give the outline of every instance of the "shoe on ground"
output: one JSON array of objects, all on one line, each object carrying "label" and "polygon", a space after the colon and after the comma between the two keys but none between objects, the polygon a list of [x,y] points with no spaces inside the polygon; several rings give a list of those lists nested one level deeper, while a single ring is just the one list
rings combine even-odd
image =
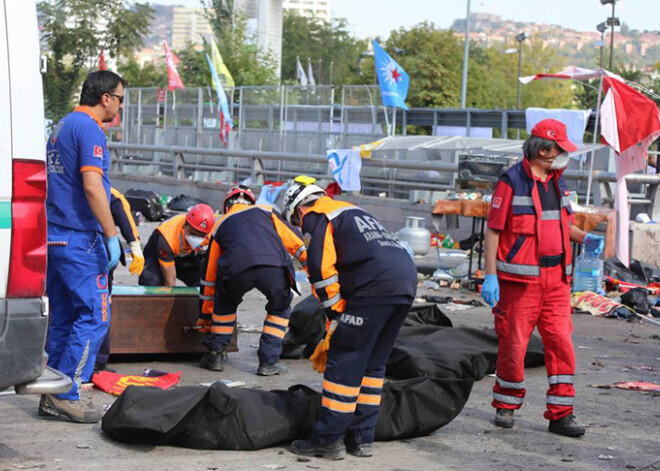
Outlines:
[{"label": "shoe on ground", "polygon": [[55,417],[74,422],[81,423],[96,423],[103,417],[104,411],[96,407],[91,403],[85,404],[80,400],[76,401],[60,399],[52,395],[42,395],[39,406],[39,415],[49,417]]},{"label": "shoe on ground", "polygon": [[116,370],[106,365],[95,364],[93,372],[96,373],[103,371],[106,371],[111,373],[115,373],[117,371]]},{"label": "shoe on ground", "polygon": [[224,367],[224,363],[227,357],[224,352],[220,352],[210,351],[200,360],[200,367],[213,371],[223,371]]},{"label": "shoe on ground", "polygon": [[332,460],[342,460],[345,456],[346,448],[342,438],[337,441],[322,445],[320,444],[315,444],[310,440],[296,440],[291,444],[291,448],[294,454],[305,456],[319,457]]},{"label": "shoe on ground", "polygon": [[499,427],[506,428],[513,428],[514,424],[514,411],[507,409],[497,409],[495,417],[495,425]]},{"label": "shoe on ground", "polygon": [[586,433],[586,427],[577,423],[574,416],[570,414],[559,419],[549,421],[549,432],[569,437],[580,437]]},{"label": "shoe on ground", "polygon": [[373,443],[360,443],[362,444],[352,445],[346,446],[346,451],[350,454],[357,457],[369,457],[373,456]]},{"label": "shoe on ground", "polygon": [[264,363],[260,364],[257,370],[257,375],[262,376],[270,376],[284,374],[288,371],[288,368],[280,362],[274,364],[270,364]]}]

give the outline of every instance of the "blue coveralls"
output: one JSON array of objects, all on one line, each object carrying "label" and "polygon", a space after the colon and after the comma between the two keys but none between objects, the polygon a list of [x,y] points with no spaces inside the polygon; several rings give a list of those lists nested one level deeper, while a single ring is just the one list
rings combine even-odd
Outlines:
[{"label": "blue coveralls", "polygon": [[46,350],[49,356],[47,364],[72,377],[73,387],[68,393],[57,395],[59,399],[79,400],[81,382],[91,377],[97,352],[110,323],[110,299],[107,270],[108,258],[100,226],[90,208],[83,188],[82,173],[92,171],[100,173],[109,199],[110,187],[108,172],[110,159],[100,121],[96,120],[82,108],[77,108],[55,126],[47,144],[48,190],[46,205],[48,225],[48,248],[47,293],[49,297],[50,321]]},{"label": "blue coveralls", "polygon": [[321,197],[303,217],[302,228],[307,249],[307,265],[313,290],[330,320],[338,320],[338,325],[330,343],[323,384],[322,408],[320,416],[313,428],[311,440],[316,444],[324,444],[336,441],[346,435],[346,441],[354,445],[371,443],[374,439],[374,432],[378,416],[387,360],[416,293],[417,277],[415,266],[406,251],[378,221],[365,211],[351,204]]}]

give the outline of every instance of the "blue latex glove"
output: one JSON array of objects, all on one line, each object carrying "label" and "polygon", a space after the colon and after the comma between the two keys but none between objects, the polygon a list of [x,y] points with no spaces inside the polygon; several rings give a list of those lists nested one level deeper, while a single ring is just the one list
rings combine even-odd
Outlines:
[{"label": "blue latex glove", "polygon": [[492,308],[499,302],[500,296],[500,290],[497,275],[493,274],[487,274],[481,288],[481,296]]},{"label": "blue latex glove", "polygon": [[604,248],[604,237],[600,236],[589,233],[587,233],[583,241],[584,248],[587,252],[592,253],[596,255],[600,255]]},{"label": "blue latex glove", "polygon": [[108,272],[113,269],[118,265],[121,251],[118,234],[117,236],[106,238],[105,241],[108,252],[109,260],[106,270]]}]

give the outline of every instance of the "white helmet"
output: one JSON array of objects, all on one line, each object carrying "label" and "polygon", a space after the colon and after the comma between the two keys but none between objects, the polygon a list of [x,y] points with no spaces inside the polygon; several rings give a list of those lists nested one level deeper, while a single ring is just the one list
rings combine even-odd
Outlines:
[{"label": "white helmet", "polygon": [[308,204],[325,195],[325,191],[320,187],[313,183],[305,183],[309,181],[316,181],[308,177],[297,177],[292,185],[286,190],[284,197],[284,206],[283,211],[285,219],[290,223],[294,225],[299,225],[299,221],[293,220],[296,215],[296,211],[299,206]]}]

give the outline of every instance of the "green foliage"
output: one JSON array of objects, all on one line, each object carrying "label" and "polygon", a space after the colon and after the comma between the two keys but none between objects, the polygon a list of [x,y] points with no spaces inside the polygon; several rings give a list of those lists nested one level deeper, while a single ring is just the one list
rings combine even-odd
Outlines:
[{"label": "green foliage", "polygon": [[238,9],[234,9],[234,0],[200,0],[204,7],[214,9],[215,15],[209,14],[209,20],[212,26],[220,53],[237,86],[246,85],[264,85],[277,83],[276,62],[272,55],[269,51],[259,50],[256,44],[256,38],[248,32],[246,17]]},{"label": "green foliage", "polygon": [[[187,88],[196,87],[205,87],[211,85],[211,79],[209,67],[206,57],[206,52],[203,50],[197,50],[194,46],[189,44],[185,49],[176,53],[180,61],[177,67],[181,78]],[[209,47],[205,48],[208,52]]]},{"label": "green foliage", "polygon": [[[367,48],[366,41],[357,40],[351,36],[347,28],[347,21],[343,19],[337,19],[330,22],[302,16],[293,11],[285,11],[283,23],[282,54],[282,80],[297,84],[296,61],[298,56],[307,74],[307,60],[310,59],[315,75],[316,84],[330,84],[330,70],[332,62],[332,83],[337,84],[354,83],[359,76],[358,63],[361,53]],[[321,68],[318,67],[321,60]]]},{"label": "green foliage", "polygon": [[142,37],[148,32],[153,10],[146,4],[127,2],[121,0],[57,0],[51,3],[44,1],[38,3],[39,20],[43,30],[43,39],[49,51],[49,70],[44,79],[44,89],[47,118],[57,121],[72,109],[76,93],[87,71],[94,69],[101,48],[105,48],[110,57],[127,58],[142,45]]},{"label": "green foliage", "polygon": [[118,64],[118,72],[122,77],[128,81],[130,87],[154,87],[162,88],[167,85],[167,72],[164,63],[158,64],[148,63],[141,67],[133,58]]}]

